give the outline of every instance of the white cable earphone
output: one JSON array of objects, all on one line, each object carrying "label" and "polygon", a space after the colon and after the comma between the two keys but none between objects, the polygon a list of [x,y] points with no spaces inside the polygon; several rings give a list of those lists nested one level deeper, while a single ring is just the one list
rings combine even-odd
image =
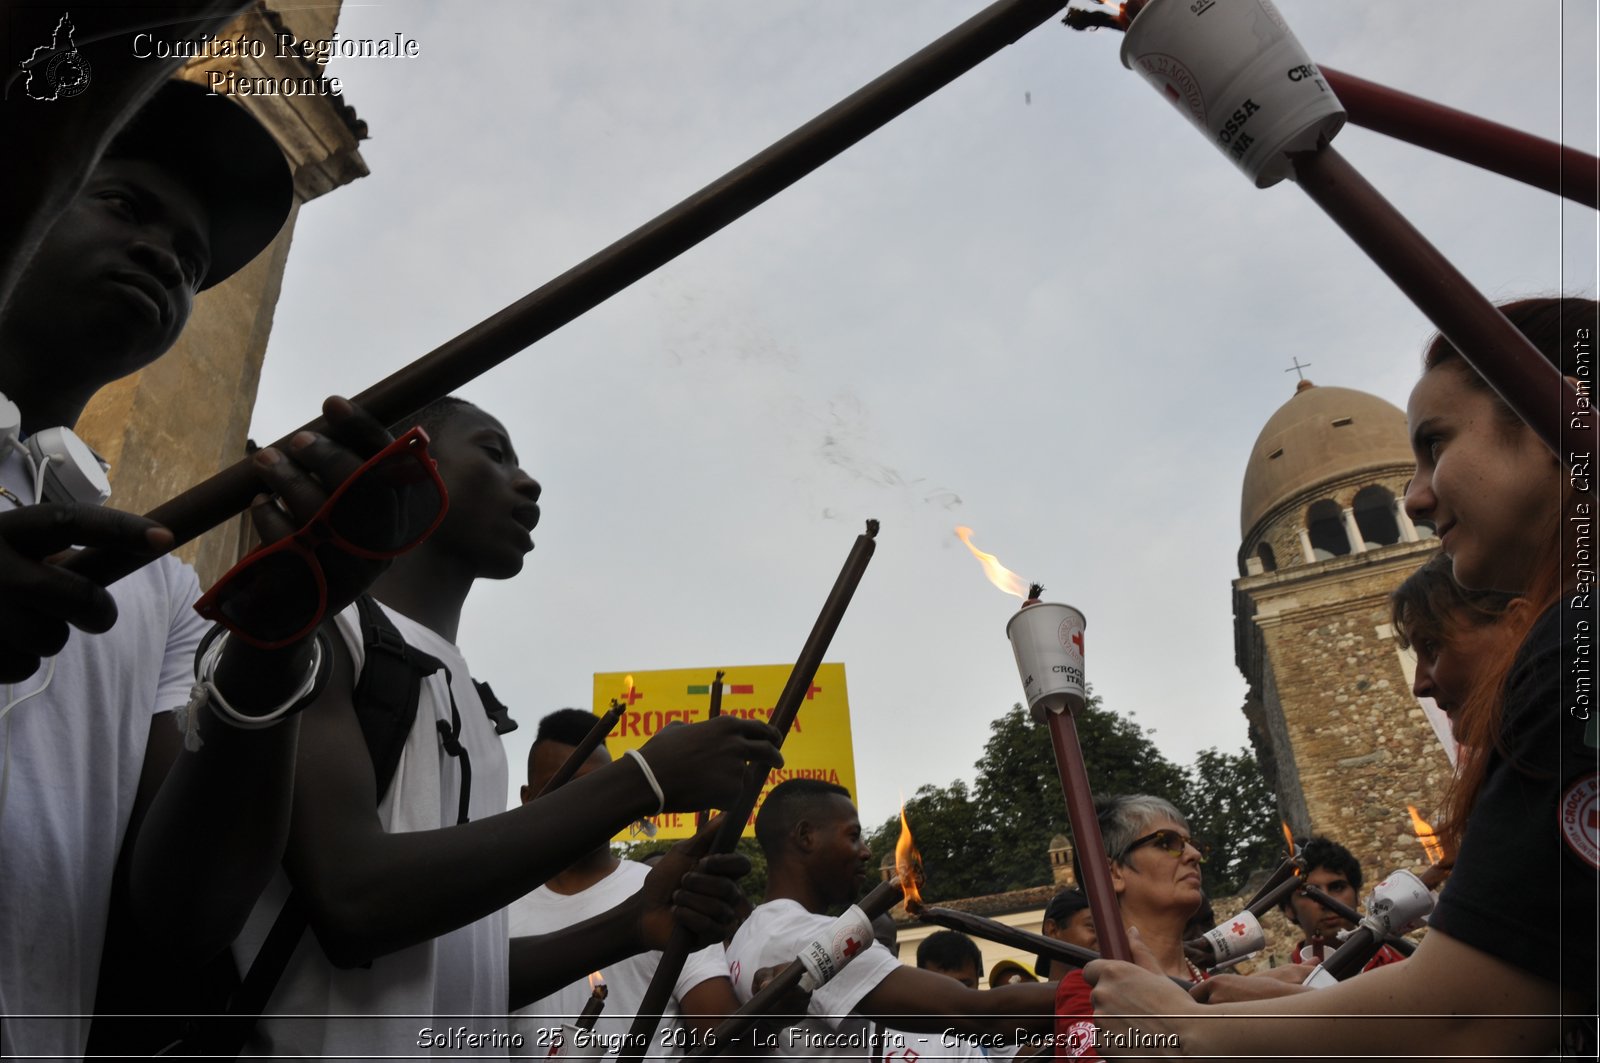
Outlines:
[{"label": "white cable earphone", "polygon": [[21,440],[21,410],[0,392],[0,459],[4,458],[12,448],[21,445],[24,456],[35,471],[37,500],[56,502],[85,502],[97,505],[104,504],[111,494],[111,486],[97,455],[68,427],[45,428]]}]

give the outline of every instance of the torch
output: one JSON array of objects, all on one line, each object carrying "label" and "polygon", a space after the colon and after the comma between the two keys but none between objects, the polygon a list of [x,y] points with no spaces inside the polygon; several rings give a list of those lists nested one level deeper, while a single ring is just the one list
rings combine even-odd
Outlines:
[{"label": "torch", "polygon": [[625,700],[612,699],[608,711],[598,717],[589,731],[537,795],[541,797],[553,791],[570,780],[604,740],[626,710],[626,700],[632,693],[634,684],[631,673],[625,680]]},{"label": "torch", "polygon": [[1303,849],[1295,843],[1287,823],[1283,823],[1282,827],[1285,839],[1288,844],[1289,856],[1274,871],[1246,904],[1246,908],[1253,910],[1266,894],[1276,889],[1286,880],[1305,875],[1307,869],[1302,855]]},{"label": "torch", "polygon": [[1270,0],[1151,0],[1127,8],[1132,17],[1120,50],[1124,65],[1139,72],[1228,156],[1260,188],[1291,177],[1401,289],[1521,419],[1560,457],[1563,427],[1584,411],[1576,388],[1328,143],[1344,124],[1346,111]]},{"label": "torch", "polygon": [[1425,884],[1410,871],[1397,870],[1376,886],[1366,905],[1368,913],[1335,951],[1306,978],[1304,985],[1321,988],[1349,978],[1360,972],[1377,953],[1388,937],[1402,935],[1421,926],[1433,908],[1434,897]]},{"label": "torch", "polygon": [[764,1015],[771,1013],[780,1000],[797,988],[809,993],[832,978],[856,955],[872,946],[872,920],[892,910],[905,897],[915,896],[923,875],[921,858],[914,845],[903,803],[900,811],[901,830],[896,847],[894,876],[873,888],[868,895],[838,918],[828,932],[806,945],[797,957],[716,1028],[704,1044],[687,1053],[691,1056],[720,1054]]},{"label": "torch", "polygon": [[[1305,896],[1338,915],[1352,924],[1359,925],[1363,920],[1359,912],[1328,894],[1321,889],[1308,883],[1302,887]],[[1384,939],[1383,943],[1408,956],[1415,951],[1416,945],[1404,937],[1391,936]],[[1319,943],[1316,947],[1318,961],[1322,959],[1322,947]],[[1426,882],[1419,875],[1419,880]]]},{"label": "torch", "polygon": [[[708,720],[718,718],[721,713],[721,705],[723,690],[722,682],[725,674],[722,670],[717,670],[710,691],[710,700],[708,710]],[[708,822],[712,814],[709,808],[696,813],[696,830],[703,829]]]},{"label": "torch", "polygon": [[[783,741],[792,725],[826,651],[874,552],[879,521],[867,520],[865,532],[857,537],[842,569],[808,637],[768,720]],[[618,1063],[638,1063],[650,1043],[694,941],[690,932],[678,924],[668,942],[630,1028],[624,1050],[618,1054]],[[712,845],[712,853],[726,853],[733,850],[756,806],[766,781],[768,769],[748,771],[742,789],[730,808]]]},{"label": "torch", "polygon": [[1303,857],[1303,849],[1295,843],[1288,824],[1284,821],[1282,828],[1289,855],[1273,872],[1234,918],[1223,922],[1200,937],[1184,943],[1186,957],[1197,966],[1209,968],[1237,962],[1265,945],[1265,935],[1258,919],[1298,889],[1303,888],[1303,878],[1307,870]]},{"label": "torch", "polygon": [[1258,920],[1303,886],[1303,880],[1296,874],[1292,874],[1272,888],[1261,893],[1234,917],[1221,923],[1198,938],[1183,942],[1186,956],[1196,966],[1208,968],[1235,963],[1265,946],[1265,933]]},{"label": "torch", "polygon": [[1036,584],[1029,585],[971,542],[972,529],[958,526],[955,533],[981,563],[989,580],[999,589],[1026,599],[1022,607],[1006,624],[1030,710],[1036,720],[1047,720],[1066,802],[1068,818],[1085,879],[1084,884],[1104,954],[1113,959],[1132,960],[1132,954],[1115,895],[1073,715],[1085,705],[1083,642],[1085,623],[1082,613],[1068,605],[1038,601],[1043,588]]},{"label": "torch", "polygon": [[573,1023],[562,1023],[559,1033],[554,1039],[545,1058],[567,1058],[600,1059],[606,1054],[606,1044],[592,1036],[593,1028],[605,1005],[608,989],[600,972],[596,971],[589,976],[588,980],[591,987],[591,994]]},{"label": "torch", "polygon": [[599,971],[590,975],[591,994],[576,1020],[576,1028],[583,1030],[592,1030],[605,1005],[609,989]]},{"label": "torch", "polygon": [[[1596,180],[1600,159],[1565,145],[1324,66],[1289,70],[1289,78],[1297,80],[1315,79],[1329,87],[1344,108],[1349,122],[1494,172],[1591,207],[1600,207],[1600,186]],[[1124,32],[1145,5],[1145,0],[1134,0],[1118,5],[1098,0],[1102,7],[1070,9],[1062,22],[1074,29],[1112,28]]]}]

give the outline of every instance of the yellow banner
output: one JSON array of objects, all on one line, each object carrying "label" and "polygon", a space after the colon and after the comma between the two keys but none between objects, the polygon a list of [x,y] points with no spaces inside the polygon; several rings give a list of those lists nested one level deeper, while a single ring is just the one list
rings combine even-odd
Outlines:
[{"label": "yellow banner", "polygon": [[[593,712],[603,715],[614,699],[628,708],[606,741],[607,749],[615,759],[626,750],[642,746],[663,727],[675,723],[691,723],[707,720],[716,667],[603,673],[594,675]],[[770,788],[790,778],[816,778],[843,785],[855,796],[855,776],[844,664],[824,664],[819,668],[783,747],[785,766],[770,773],[761,799]],[[767,721],[794,666],[786,664],[724,668],[721,715]],[[695,813],[667,813],[654,819],[661,838],[678,839],[695,834]],[[618,841],[638,840],[626,831],[617,837]],[[743,836],[753,837],[753,814]],[[634,682],[630,693],[626,683],[630,674]]]}]

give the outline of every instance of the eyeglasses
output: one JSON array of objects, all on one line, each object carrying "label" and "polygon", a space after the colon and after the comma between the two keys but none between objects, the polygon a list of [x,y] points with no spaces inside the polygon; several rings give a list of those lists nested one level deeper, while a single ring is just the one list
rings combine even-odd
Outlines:
[{"label": "eyeglasses", "polygon": [[416,426],[372,457],[339,486],[306,525],[287,538],[258,549],[241,560],[194,604],[200,615],[222,625],[245,642],[262,649],[280,648],[307,636],[323,620],[327,606],[327,580],[317,552],[325,546],[355,557],[377,560],[393,558],[420,544],[438,526],[448,507],[447,491],[426,448],[430,438]]},{"label": "eyeglasses", "polygon": [[1211,855],[1212,847],[1207,843],[1199,841],[1172,829],[1163,829],[1136,839],[1123,849],[1121,859],[1140,847],[1152,845],[1174,857],[1181,858],[1188,846],[1197,850],[1201,864],[1206,862]]}]

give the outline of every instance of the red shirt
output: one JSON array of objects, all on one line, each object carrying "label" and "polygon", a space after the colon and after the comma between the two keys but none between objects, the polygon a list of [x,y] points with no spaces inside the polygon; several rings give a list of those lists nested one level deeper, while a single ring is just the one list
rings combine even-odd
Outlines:
[{"label": "red shirt", "polygon": [[1059,982],[1055,1003],[1055,1053],[1058,1058],[1080,1058],[1090,1060],[1100,1060],[1093,1046],[1094,1042],[1093,1008],[1091,1002],[1091,989],[1080,970],[1075,969]]},{"label": "red shirt", "polygon": [[[1080,970],[1075,969],[1060,981],[1055,1001],[1055,1020],[1054,1047],[1056,1058],[1071,1058],[1095,1061],[1101,1059],[1094,1047],[1095,1041],[1094,1013],[1091,1001],[1091,989]],[[1202,971],[1201,979],[1208,976]]]}]

